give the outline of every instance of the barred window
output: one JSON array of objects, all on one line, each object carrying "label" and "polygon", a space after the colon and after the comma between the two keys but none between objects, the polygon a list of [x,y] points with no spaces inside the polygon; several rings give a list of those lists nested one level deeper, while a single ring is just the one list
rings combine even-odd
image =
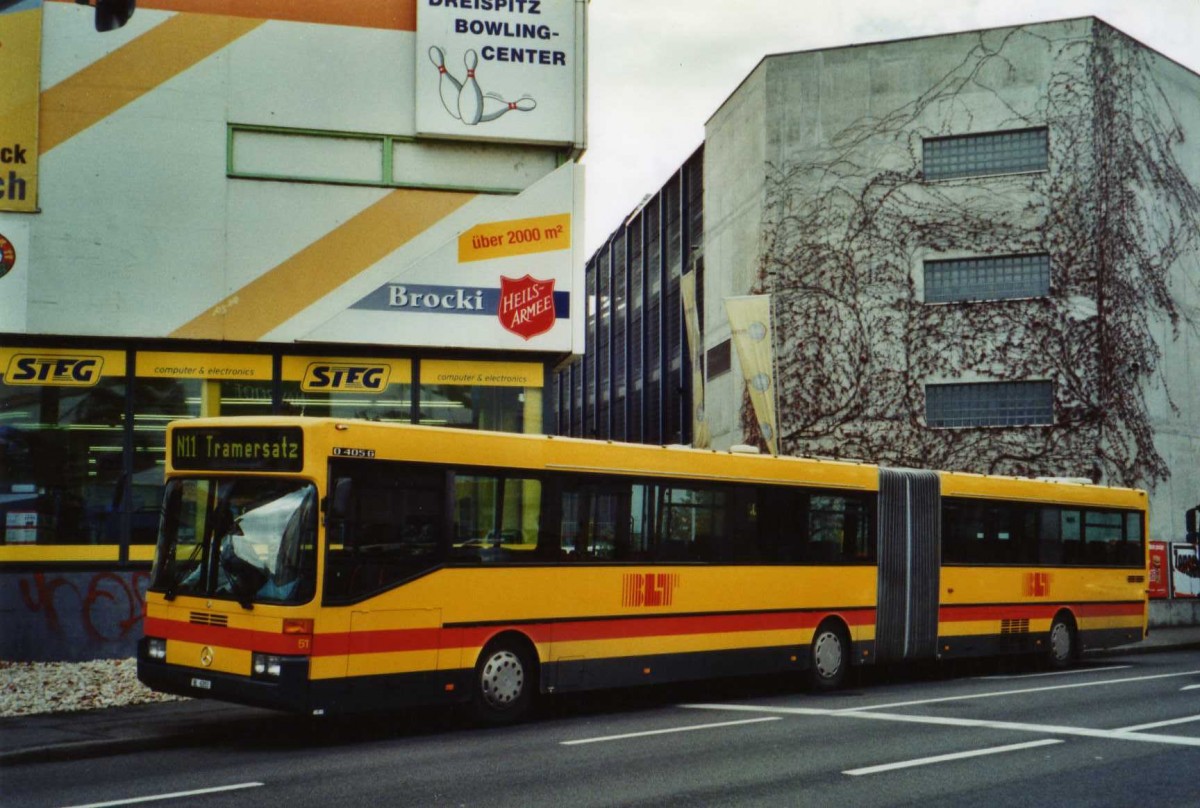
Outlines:
[{"label": "barred window", "polygon": [[942,179],[997,174],[1042,171],[1048,168],[1048,129],[1041,128],[952,137],[928,138],[923,141],[923,157],[924,175],[926,179]]},{"label": "barred window", "polygon": [[1046,254],[925,261],[924,266],[925,301],[929,303],[974,300],[995,300],[1045,296],[1049,294],[1050,274],[1050,259]]},{"label": "barred window", "polygon": [[1053,393],[1050,381],[1029,381],[1025,382],[1002,382],[935,384],[926,385],[926,420],[929,427],[1007,426],[1049,425],[1053,423]]}]

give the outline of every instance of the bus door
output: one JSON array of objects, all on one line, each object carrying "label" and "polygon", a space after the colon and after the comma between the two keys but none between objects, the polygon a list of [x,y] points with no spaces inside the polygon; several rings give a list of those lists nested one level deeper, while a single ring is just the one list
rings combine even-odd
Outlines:
[{"label": "bus door", "polygon": [[876,629],[876,657],[878,661],[905,659],[933,658],[937,654],[940,561],[941,554],[940,479],[935,472],[880,468],[879,475],[878,526],[878,591]]}]

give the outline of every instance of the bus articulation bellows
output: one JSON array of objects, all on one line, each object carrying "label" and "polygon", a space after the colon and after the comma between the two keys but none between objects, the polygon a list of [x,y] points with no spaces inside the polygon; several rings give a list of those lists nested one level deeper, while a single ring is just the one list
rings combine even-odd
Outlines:
[{"label": "bus articulation bellows", "polygon": [[820,688],[837,687],[853,664],[1026,652],[1065,667],[1084,649],[1137,642],[1146,631],[1146,495],[1142,491],[1060,482],[886,468],[863,464],[355,421],[280,417],[203,419],[169,425],[165,498],[138,659],[139,679],[156,690],[319,715],[444,702],[468,702],[483,721],[502,722],[520,718],[536,694],[794,670]]}]

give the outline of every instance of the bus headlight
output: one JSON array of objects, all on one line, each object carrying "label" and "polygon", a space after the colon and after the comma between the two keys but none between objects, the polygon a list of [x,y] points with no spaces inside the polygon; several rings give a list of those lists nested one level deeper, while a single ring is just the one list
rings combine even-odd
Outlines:
[{"label": "bus headlight", "polygon": [[279,656],[257,653],[252,654],[252,668],[255,676],[274,678],[279,678],[281,673],[281,661]]},{"label": "bus headlight", "polygon": [[148,638],[147,647],[147,654],[150,659],[161,661],[166,660],[166,640],[161,638]]}]

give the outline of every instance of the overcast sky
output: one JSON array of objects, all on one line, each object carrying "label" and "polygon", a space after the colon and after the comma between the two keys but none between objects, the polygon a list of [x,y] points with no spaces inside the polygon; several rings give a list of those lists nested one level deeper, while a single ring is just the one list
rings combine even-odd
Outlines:
[{"label": "overcast sky", "polygon": [[765,55],[1093,15],[1191,69],[1200,72],[1200,0],[908,0],[591,0],[589,7],[589,92],[588,149],[582,161],[586,166],[586,252],[589,257],[646,195],[655,192],[704,140],[704,123]]}]

